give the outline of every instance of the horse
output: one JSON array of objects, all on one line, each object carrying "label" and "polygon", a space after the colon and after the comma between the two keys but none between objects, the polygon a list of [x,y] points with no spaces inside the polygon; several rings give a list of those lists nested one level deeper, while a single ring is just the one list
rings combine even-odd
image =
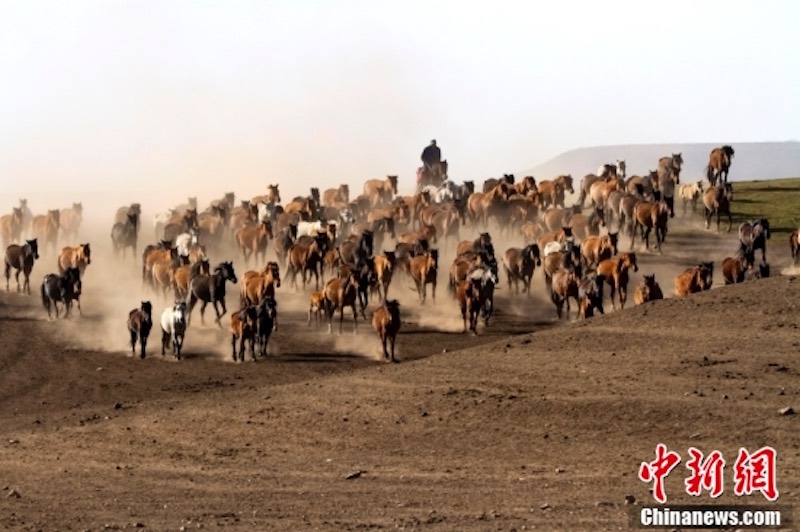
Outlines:
[{"label": "horse", "polygon": [[598,264],[597,273],[610,287],[610,294],[612,305],[612,309],[616,310],[616,306],[614,298],[616,290],[621,309],[624,309],[627,298],[627,289],[629,278],[629,270],[632,268],[634,272],[638,271],[637,259],[635,253],[629,252],[625,252],[620,254],[618,258],[604,260]]},{"label": "horse", "polygon": [[59,311],[58,302],[64,303],[65,318],[69,318],[73,300],[78,300],[80,295],[81,290],[80,271],[76,268],[69,268],[64,274],[60,275],[52,273],[45,275],[42,282],[40,291],[43,305],[47,311],[49,320],[52,317],[51,312],[51,303],[55,311],[55,317],[59,318]]},{"label": "horse", "polygon": [[[4,258],[5,266],[5,275],[7,292],[9,288],[11,267],[16,270],[15,274],[15,278],[17,285],[17,293],[23,290],[29,295],[31,294],[30,283],[29,279],[34,263],[39,258],[37,239],[27,240],[23,246],[13,244],[7,247]],[[24,275],[24,285],[20,287],[19,277],[21,271]]]},{"label": "horse", "polygon": [[[401,327],[400,306],[398,300],[386,300],[383,304],[374,311],[372,317],[372,321],[373,327],[378,334],[382,344],[384,359],[393,362],[397,362],[395,355],[395,343],[397,335]],[[390,351],[387,347],[390,346]]]},{"label": "horse", "polygon": [[648,275],[643,275],[642,279],[635,289],[634,294],[634,302],[636,305],[640,305],[650,301],[663,299],[663,293],[659,285],[655,280],[655,274]]},{"label": "horse", "polygon": [[164,228],[162,238],[166,240],[174,240],[182,233],[189,232],[193,230],[199,230],[198,219],[198,213],[196,208],[189,208],[184,211],[182,215],[177,215],[170,218]]},{"label": "horse", "polygon": [[693,214],[697,212],[697,203],[703,193],[703,184],[701,180],[694,183],[681,184],[678,188],[678,197],[682,200],[683,210],[683,215],[685,216],[687,212],[687,207],[690,202],[692,206],[692,212]]},{"label": "horse", "polygon": [[236,241],[242,253],[245,264],[249,264],[249,259],[253,256],[258,263],[259,255],[262,260],[266,260],[267,247],[269,240],[273,238],[272,225],[269,220],[265,220],[257,226],[248,226],[238,229],[235,234]]},{"label": "horse", "polygon": [[793,266],[796,266],[800,257],[800,233],[797,229],[790,234],[789,240],[790,248],[790,253],[792,260]]},{"label": "horse", "polygon": [[152,286],[156,292],[161,291],[166,299],[168,288],[174,287],[175,273],[178,269],[189,265],[189,256],[184,256],[179,254],[176,248],[171,248],[169,257],[163,257],[152,264],[151,273],[151,278]]},{"label": "horse", "polygon": [[329,248],[330,243],[326,233],[320,233],[315,236],[311,242],[306,244],[298,242],[292,245],[287,254],[287,265],[284,277],[291,279],[291,284],[293,288],[297,289],[296,276],[298,272],[302,275],[304,289],[307,281],[306,273],[310,271],[314,274],[315,280],[315,289],[319,290],[319,282],[320,272],[324,257]]},{"label": "horse", "polygon": [[253,197],[250,201],[251,206],[256,206],[261,203],[268,203],[279,204],[281,203],[281,199],[279,191],[279,184],[271,184],[267,186],[267,190],[266,194]]},{"label": "horse", "polygon": [[537,185],[543,208],[545,208],[549,205],[565,207],[564,196],[565,190],[574,194],[573,179],[571,174],[557,176],[555,180],[543,180]]},{"label": "horse", "polygon": [[658,162],[657,172],[658,178],[658,186],[662,197],[669,208],[670,217],[674,217],[674,187],[680,184],[680,174],[682,167],[683,161],[681,153],[673,154],[669,157],[661,157]]},{"label": "horse", "polygon": [[438,187],[448,178],[448,164],[447,160],[441,160],[440,162],[427,166],[418,167],[416,174],[417,178],[418,189],[431,185]]},{"label": "horse", "polygon": [[473,334],[477,335],[477,322],[481,307],[481,283],[480,279],[467,279],[458,284],[455,291],[455,296],[460,308],[464,327],[462,332],[466,333],[468,329],[467,324],[469,318],[469,329]]},{"label": "horse", "polygon": [[321,316],[325,309],[325,303],[324,290],[316,291],[311,293],[309,300],[310,301],[308,315],[308,326],[311,326],[312,316],[316,316],[316,322],[318,326],[321,322],[322,316]]},{"label": "horse", "polygon": [[690,294],[710,289],[712,284],[711,280],[713,276],[713,263],[705,262],[687,269],[676,277],[674,293],[676,297],[684,297]]},{"label": "horse", "polygon": [[602,276],[599,276],[594,272],[579,280],[578,289],[578,314],[579,318],[584,319],[594,316],[594,311],[597,310],[600,314],[604,314],[603,303],[603,288],[604,280]]},{"label": "horse", "polygon": [[68,241],[74,238],[77,238],[82,220],[82,203],[73,203],[71,208],[61,210],[60,215],[60,225],[63,238]]},{"label": "horse", "polygon": [[712,149],[709,155],[709,162],[706,168],[706,176],[711,186],[716,186],[718,179],[722,184],[727,183],[729,170],[734,154],[733,148],[728,145]]},{"label": "horse", "polygon": [[726,285],[744,282],[747,273],[754,265],[754,249],[742,241],[735,257],[726,257],[722,262],[722,269],[724,284]]},{"label": "horse", "polygon": [[365,310],[368,304],[369,289],[377,284],[377,280],[373,257],[369,257],[358,260],[355,264],[350,263],[340,266],[339,277],[344,279],[350,272],[354,270],[358,272],[358,277],[357,294],[362,317],[366,320]]},{"label": "horse", "polygon": [[114,254],[118,257],[121,250],[123,260],[124,260],[127,248],[131,246],[134,257],[136,255],[138,236],[139,214],[132,212],[127,212],[125,222],[117,222],[112,226],[111,236]]},{"label": "horse", "polygon": [[160,323],[162,331],[162,358],[165,354],[167,348],[171,346],[173,356],[180,361],[186,330],[188,326],[187,309],[185,301],[176,301],[173,307],[167,308],[163,311],[160,319]]},{"label": "horse", "polygon": [[[230,281],[236,285],[237,280],[232,263],[227,261],[221,263],[214,268],[211,275],[200,274],[191,279],[189,285],[189,293],[187,297],[187,324],[190,324],[192,311],[198,300],[202,301],[200,311],[202,324],[204,324],[204,312],[208,303],[212,303],[216,314],[215,322],[221,327],[220,319],[227,313],[225,300],[226,290],[226,282]],[[221,305],[222,313],[218,308],[217,303]]]},{"label": "horse", "polygon": [[373,261],[376,280],[374,287],[374,292],[376,292],[382,301],[386,301],[388,294],[388,289],[391,283],[393,276],[396,260],[396,256],[394,251],[385,251],[383,255],[378,255],[374,257]]},{"label": "horse", "polygon": [[482,193],[487,193],[492,190],[496,188],[499,184],[504,184],[508,186],[513,186],[515,183],[515,176],[512,174],[505,174],[500,178],[489,178],[484,181],[482,187]]},{"label": "horse", "polygon": [[520,293],[519,286],[521,280],[523,287],[522,291],[530,295],[530,287],[533,274],[536,266],[541,266],[541,260],[540,251],[538,245],[534,243],[521,249],[513,247],[506,250],[503,256],[503,264],[510,292],[513,284],[515,293]]},{"label": "horse", "polygon": [[3,242],[3,246],[7,246],[13,242],[20,240],[23,228],[23,212],[21,208],[14,207],[11,214],[7,214],[0,217],[0,236],[2,236]]},{"label": "horse", "polygon": [[260,271],[247,271],[242,277],[242,282],[240,286],[240,304],[243,308],[248,305],[256,305],[264,296],[275,297],[275,289],[280,287],[281,283],[279,265],[275,262],[270,261],[266,265],[264,269]]},{"label": "horse", "polygon": [[725,213],[728,217],[728,225],[727,232],[730,232],[732,227],[732,218],[730,210],[730,204],[733,198],[733,188],[731,183],[727,183],[711,187],[705,190],[703,194],[703,199],[705,218],[705,228],[709,230],[712,216],[716,213],[716,231],[719,232],[720,214]]},{"label": "horse", "polygon": [[328,320],[328,332],[332,334],[332,321],[335,310],[339,308],[340,316],[339,334],[342,335],[344,307],[351,307],[353,312],[353,319],[354,325],[353,334],[357,333],[357,318],[358,312],[356,307],[358,299],[358,286],[360,279],[360,274],[358,270],[352,269],[345,278],[339,277],[333,278],[328,281],[323,289],[325,310]]},{"label": "horse", "polygon": [[616,249],[616,233],[609,233],[608,235],[598,236],[587,236],[581,243],[580,248],[582,265],[587,269],[598,264],[604,260],[610,259],[614,256]]},{"label": "horse", "polygon": [[37,215],[33,217],[32,224],[32,231],[34,235],[45,249],[48,245],[52,245],[54,254],[57,249],[58,234],[60,229],[60,210],[49,210],[46,215]]},{"label": "horse", "polygon": [[255,342],[259,349],[259,353],[262,358],[266,358],[268,354],[268,345],[269,339],[273,331],[277,331],[277,324],[278,320],[277,313],[277,302],[272,296],[265,296],[259,302],[257,306],[255,337]]},{"label": "horse", "polygon": [[374,208],[381,204],[389,204],[398,191],[398,175],[388,175],[385,180],[376,179],[372,179],[365,181],[363,189],[364,193],[369,199],[370,206]]},{"label": "horse", "polygon": [[556,307],[558,319],[560,320],[563,315],[563,309],[565,302],[567,309],[567,317],[569,316],[570,308],[569,298],[574,298],[579,304],[579,286],[580,278],[574,270],[562,268],[558,268],[552,275],[551,287],[551,299]]},{"label": "horse", "polygon": [[332,207],[340,203],[346,204],[349,203],[349,184],[342,184],[337,188],[332,188],[324,190],[322,197],[322,205],[328,207]]},{"label": "horse", "polygon": [[28,206],[28,202],[26,198],[19,198],[19,208],[22,212],[22,216],[21,223],[22,221],[21,229],[23,233],[31,231],[32,227],[33,214],[31,210]]},{"label": "horse", "polygon": [[289,250],[296,241],[297,235],[298,225],[295,223],[281,229],[276,238],[273,239],[273,249],[277,256],[279,265],[283,268],[285,266]]},{"label": "horse", "polygon": [[497,275],[497,268],[496,264],[484,264],[472,270],[468,275],[469,280],[480,280],[480,310],[484,320],[484,325],[488,326],[494,308],[493,301],[494,291],[496,286],[499,282]]},{"label": "horse", "polygon": [[72,247],[63,247],[58,258],[58,263],[59,273],[62,274],[70,267],[77,267],[80,271],[81,277],[83,277],[86,268],[91,262],[91,251],[89,242]]},{"label": "horse", "polygon": [[131,310],[128,317],[127,325],[130,335],[130,342],[133,356],[136,352],[137,339],[140,345],[140,358],[144,359],[146,355],[146,344],[152,328],[152,306],[150,301],[142,301],[139,308]]},{"label": "horse", "polygon": [[456,254],[458,256],[470,253],[486,253],[489,258],[494,258],[494,249],[490,233],[486,232],[481,232],[476,240],[463,240],[457,245]]},{"label": "horse", "polygon": [[172,277],[171,286],[173,287],[174,295],[176,300],[185,300],[188,295],[190,280],[194,277],[201,274],[210,275],[210,264],[207,258],[203,258],[190,265],[181,265],[172,272]]},{"label": "horse", "polygon": [[425,304],[427,293],[427,284],[432,284],[432,297],[434,305],[438,270],[438,262],[439,256],[438,249],[430,249],[425,254],[411,258],[410,267],[410,274],[415,283],[418,295],[422,304]]},{"label": "horse", "polygon": [[668,221],[670,215],[669,206],[666,202],[662,201],[655,202],[645,201],[639,201],[634,207],[634,229],[631,235],[631,241],[630,248],[632,251],[634,246],[635,230],[637,227],[641,229],[641,236],[642,240],[645,244],[645,249],[649,250],[649,237],[652,230],[655,230],[656,244],[659,254],[662,253],[661,246],[665,239]]},{"label": "horse", "polygon": [[[249,305],[231,314],[229,330],[231,334],[232,357],[234,362],[239,361],[243,363],[246,343],[249,342],[252,359],[256,361],[255,348],[255,340],[257,324],[257,308],[253,305]],[[239,345],[237,358],[237,341]]]},{"label": "horse", "polygon": [[750,253],[755,253],[756,250],[761,249],[762,253],[762,262],[766,262],[766,242],[770,237],[770,229],[768,220],[762,217],[761,219],[740,224],[738,233],[741,244],[747,247]]}]

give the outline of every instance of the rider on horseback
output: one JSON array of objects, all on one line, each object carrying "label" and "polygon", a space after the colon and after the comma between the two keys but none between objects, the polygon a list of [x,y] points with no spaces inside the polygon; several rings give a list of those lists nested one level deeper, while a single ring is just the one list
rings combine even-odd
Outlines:
[{"label": "rider on horseback", "polygon": [[431,178],[441,172],[441,151],[437,144],[435,139],[433,139],[428,146],[426,146],[421,155],[423,166],[418,175],[417,189],[419,190],[426,184],[430,184]]}]

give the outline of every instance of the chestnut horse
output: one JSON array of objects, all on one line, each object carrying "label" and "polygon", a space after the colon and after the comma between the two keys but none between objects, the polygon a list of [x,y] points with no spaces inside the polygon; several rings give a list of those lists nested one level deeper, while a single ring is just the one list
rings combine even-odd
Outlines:
[{"label": "chestnut horse", "polygon": [[714,148],[710,153],[708,166],[706,168],[706,176],[709,182],[712,187],[717,185],[718,179],[722,185],[727,183],[729,170],[734,154],[733,148],[728,145]]},{"label": "chestnut horse", "polygon": [[730,209],[730,203],[733,197],[733,188],[731,183],[726,183],[712,187],[704,191],[703,196],[703,200],[705,216],[705,228],[709,230],[712,216],[716,213],[716,231],[719,232],[720,215],[723,213],[728,215],[728,225],[727,232],[731,232],[732,220]]},{"label": "chestnut horse", "polygon": [[[372,319],[372,323],[374,328],[378,334],[382,344],[384,359],[393,362],[397,362],[395,355],[395,344],[396,338],[401,326],[400,307],[398,300],[388,300],[373,312]],[[386,347],[390,345],[390,350]]]},{"label": "chestnut horse", "polygon": [[63,247],[58,259],[58,263],[59,273],[63,274],[68,268],[74,267],[79,269],[82,277],[86,268],[91,262],[91,251],[89,243],[85,243],[72,247]]},{"label": "chestnut horse", "polygon": [[382,204],[389,204],[398,191],[398,175],[389,175],[385,180],[373,179],[365,181],[363,189],[364,193],[369,199],[370,207],[376,207]]},{"label": "chestnut horse", "polygon": [[55,210],[49,210],[46,215],[37,215],[33,217],[32,224],[32,232],[42,245],[45,251],[48,245],[52,245],[54,254],[57,249],[58,234],[60,230],[60,210]]},{"label": "chestnut horse", "polygon": [[663,293],[659,285],[655,280],[655,274],[648,275],[643,275],[642,281],[636,286],[634,293],[634,302],[636,305],[640,305],[650,301],[663,299]]}]

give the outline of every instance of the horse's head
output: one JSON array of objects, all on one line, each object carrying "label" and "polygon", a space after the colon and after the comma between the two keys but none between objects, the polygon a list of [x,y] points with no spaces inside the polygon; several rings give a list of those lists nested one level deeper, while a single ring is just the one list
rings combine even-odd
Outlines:
[{"label": "horse's head", "polygon": [[35,260],[39,260],[38,247],[38,242],[36,238],[30,240],[26,240],[26,244],[25,246],[30,254]]},{"label": "horse's head", "polygon": [[27,208],[27,199],[23,198],[19,199],[19,207],[20,209],[24,209]]},{"label": "horse's head", "polygon": [[52,221],[52,223],[58,225],[60,222],[60,210],[56,209],[54,210],[49,210],[47,215],[48,219]]},{"label": "horse's head", "polygon": [[185,327],[186,321],[186,302],[178,299],[172,309],[172,323],[175,324],[184,325]]},{"label": "horse's head", "polygon": [[387,181],[389,182],[391,189],[392,192],[395,196],[398,192],[398,176],[396,175],[387,175]]},{"label": "horse's head", "polygon": [[279,184],[270,184],[267,188],[268,195],[270,196],[273,203],[280,203],[281,201],[279,190]]},{"label": "horse's head", "polygon": [[152,305],[150,301],[141,301],[140,311],[145,321],[152,322]]},{"label": "horse's head", "polygon": [[79,245],[79,252],[86,261],[87,265],[91,263],[91,251],[89,243]]},{"label": "horse's head", "polygon": [[765,218],[761,218],[758,222],[763,228],[766,238],[769,239],[770,237],[770,229],[768,220]]},{"label": "horse's head", "polygon": [[278,263],[272,261],[267,263],[267,269],[271,276],[276,287],[281,287],[280,271]]}]

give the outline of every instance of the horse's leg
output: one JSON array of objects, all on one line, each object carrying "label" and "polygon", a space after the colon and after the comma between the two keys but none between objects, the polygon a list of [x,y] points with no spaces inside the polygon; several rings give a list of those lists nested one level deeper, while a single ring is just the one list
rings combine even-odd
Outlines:
[{"label": "horse's leg", "polygon": [[135,355],[135,351],[136,343],[138,335],[138,331],[129,328],[130,338],[130,343],[132,351],[132,355]]},{"label": "horse's leg", "polygon": [[17,286],[17,292],[23,291],[22,290],[23,287],[20,284],[19,277],[22,270],[16,270],[15,275],[15,279]]},{"label": "horse's leg", "polygon": [[431,284],[432,284],[432,301],[434,305],[435,305],[436,281],[436,279],[434,279]]},{"label": "horse's leg", "polygon": [[340,318],[339,335],[341,335],[343,330],[343,318],[344,308],[344,304],[341,304],[339,309],[340,311]]},{"label": "horse's leg", "polygon": [[165,355],[166,349],[169,346],[171,337],[170,333],[167,332],[162,329],[162,357]]},{"label": "horse's leg", "polygon": [[616,310],[615,294],[616,290],[616,279],[617,278],[613,277],[609,279],[610,291],[610,295],[612,306],[612,310]]},{"label": "horse's leg", "polygon": [[353,313],[353,317],[354,325],[353,334],[355,335],[357,332],[357,326],[358,328],[357,321],[357,310],[355,304],[352,307]]},{"label": "horse's leg", "polygon": [[234,332],[231,336],[231,338],[232,358],[234,362],[237,361],[237,355],[236,344],[237,336]]},{"label": "horse's leg", "polygon": [[202,300],[201,309],[200,307],[201,320],[201,324],[205,325],[204,317],[204,313],[208,302],[204,300]]}]

